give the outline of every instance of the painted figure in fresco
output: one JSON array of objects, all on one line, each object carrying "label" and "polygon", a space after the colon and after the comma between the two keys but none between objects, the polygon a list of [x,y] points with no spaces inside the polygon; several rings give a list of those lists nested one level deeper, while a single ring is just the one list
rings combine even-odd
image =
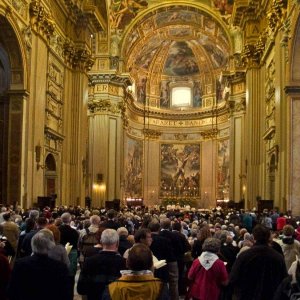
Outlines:
[{"label": "painted figure in fresco", "polygon": [[214,0],[213,3],[215,7],[219,10],[222,15],[229,14],[233,13],[232,12],[233,4],[234,4],[234,0]]},{"label": "painted figure in fresco", "polygon": [[[112,0],[110,18],[111,24],[111,28],[123,28],[129,23],[131,19],[135,17],[139,9],[146,8],[148,5],[147,1],[143,0]],[[120,24],[123,23],[125,24]]]},{"label": "painted figure in fresco", "polygon": [[141,77],[139,81],[137,87],[137,101],[144,104],[146,100],[146,87],[147,79],[145,77]]},{"label": "painted figure in fresco", "polygon": [[170,104],[169,103],[169,92],[168,83],[162,83],[160,98],[160,107],[165,108],[169,108]]},{"label": "painted figure in fresco", "polygon": [[199,85],[201,84],[197,83],[196,82],[194,89],[193,103],[193,107],[201,107],[202,105],[202,93]]}]

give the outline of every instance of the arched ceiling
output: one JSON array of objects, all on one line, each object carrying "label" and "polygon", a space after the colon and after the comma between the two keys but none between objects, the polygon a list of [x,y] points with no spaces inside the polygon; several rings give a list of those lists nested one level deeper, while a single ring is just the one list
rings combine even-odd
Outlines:
[{"label": "arched ceiling", "polygon": [[194,99],[191,108],[202,108],[213,105],[213,99],[204,103],[203,98],[216,95],[216,81],[220,76],[222,70],[228,69],[231,52],[231,42],[222,19],[208,9],[203,7],[189,6],[185,4],[172,5],[149,8],[145,14],[134,22],[125,34],[121,55],[124,61],[124,71],[130,73],[136,84],[136,97],[138,102],[142,103],[146,100],[153,107],[167,109],[172,108],[170,101],[171,86],[175,84],[188,85],[192,88],[192,97],[199,93],[201,100]]},{"label": "arched ceiling", "polygon": [[0,16],[0,29],[1,27],[0,34],[0,72],[3,72],[3,70],[10,73],[9,83],[7,83],[16,87],[22,88],[24,83],[24,78],[23,63],[21,54],[18,40],[12,27],[8,21],[2,16]]},{"label": "arched ceiling", "polygon": [[136,69],[136,72],[144,72],[149,73],[154,71],[153,67],[158,60],[163,67],[158,71],[169,76],[187,76],[200,75],[201,73],[226,68],[230,54],[230,42],[224,29],[216,19],[204,11],[194,7],[178,5],[164,7],[154,10],[147,14],[133,26],[127,35],[123,44],[123,56],[126,62],[126,71],[131,72]]}]

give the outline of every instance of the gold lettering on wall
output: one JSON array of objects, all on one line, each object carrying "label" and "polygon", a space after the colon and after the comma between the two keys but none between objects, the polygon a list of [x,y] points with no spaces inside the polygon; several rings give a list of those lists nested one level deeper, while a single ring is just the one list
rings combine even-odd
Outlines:
[{"label": "gold lettering on wall", "polygon": [[109,84],[108,89],[109,94],[118,96],[119,94],[119,87],[113,86],[114,85],[110,85]]},{"label": "gold lettering on wall", "polygon": [[108,91],[108,84],[97,84],[96,87],[96,92],[103,93],[107,93]]}]

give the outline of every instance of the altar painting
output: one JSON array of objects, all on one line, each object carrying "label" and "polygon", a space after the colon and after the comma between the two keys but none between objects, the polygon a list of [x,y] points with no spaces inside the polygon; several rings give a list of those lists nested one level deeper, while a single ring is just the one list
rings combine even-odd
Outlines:
[{"label": "altar painting", "polygon": [[229,141],[227,138],[226,140],[218,141],[218,158],[217,185],[217,199],[229,200],[229,181],[230,177],[229,172],[229,160],[230,156],[229,147]]},{"label": "altar painting", "polygon": [[199,196],[200,168],[200,144],[161,144],[160,151],[160,195],[167,198],[178,197],[182,198],[185,197],[195,197]]},{"label": "altar painting", "polygon": [[143,145],[142,141],[136,140],[127,137],[127,140],[125,150],[125,160],[124,164],[125,170],[124,174],[125,176],[125,197],[142,198],[142,188],[143,178],[142,174],[143,168]]}]

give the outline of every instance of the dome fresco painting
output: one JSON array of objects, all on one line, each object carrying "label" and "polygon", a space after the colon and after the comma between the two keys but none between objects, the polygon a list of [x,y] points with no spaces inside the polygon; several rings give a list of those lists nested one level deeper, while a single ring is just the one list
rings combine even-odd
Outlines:
[{"label": "dome fresco painting", "polygon": [[[216,86],[222,70],[228,69],[230,53],[230,41],[223,27],[221,20],[198,8],[186,6],[175,5],[165,7],[160,7],[141,17],[126,33],[123,45],[123,54],[126,58],[125,65],[126,71],[130,73],[136,84],[136,99],[138,103],[143,103],[146,99],[146,94],[150,106],[165,109],[173,108],[170,102],[171,94],[171,85],[191,86],[193,98],[191,108],[202,108],[202,95],[216,93]],[[207,89],[206,85],[213,86]]]}]

